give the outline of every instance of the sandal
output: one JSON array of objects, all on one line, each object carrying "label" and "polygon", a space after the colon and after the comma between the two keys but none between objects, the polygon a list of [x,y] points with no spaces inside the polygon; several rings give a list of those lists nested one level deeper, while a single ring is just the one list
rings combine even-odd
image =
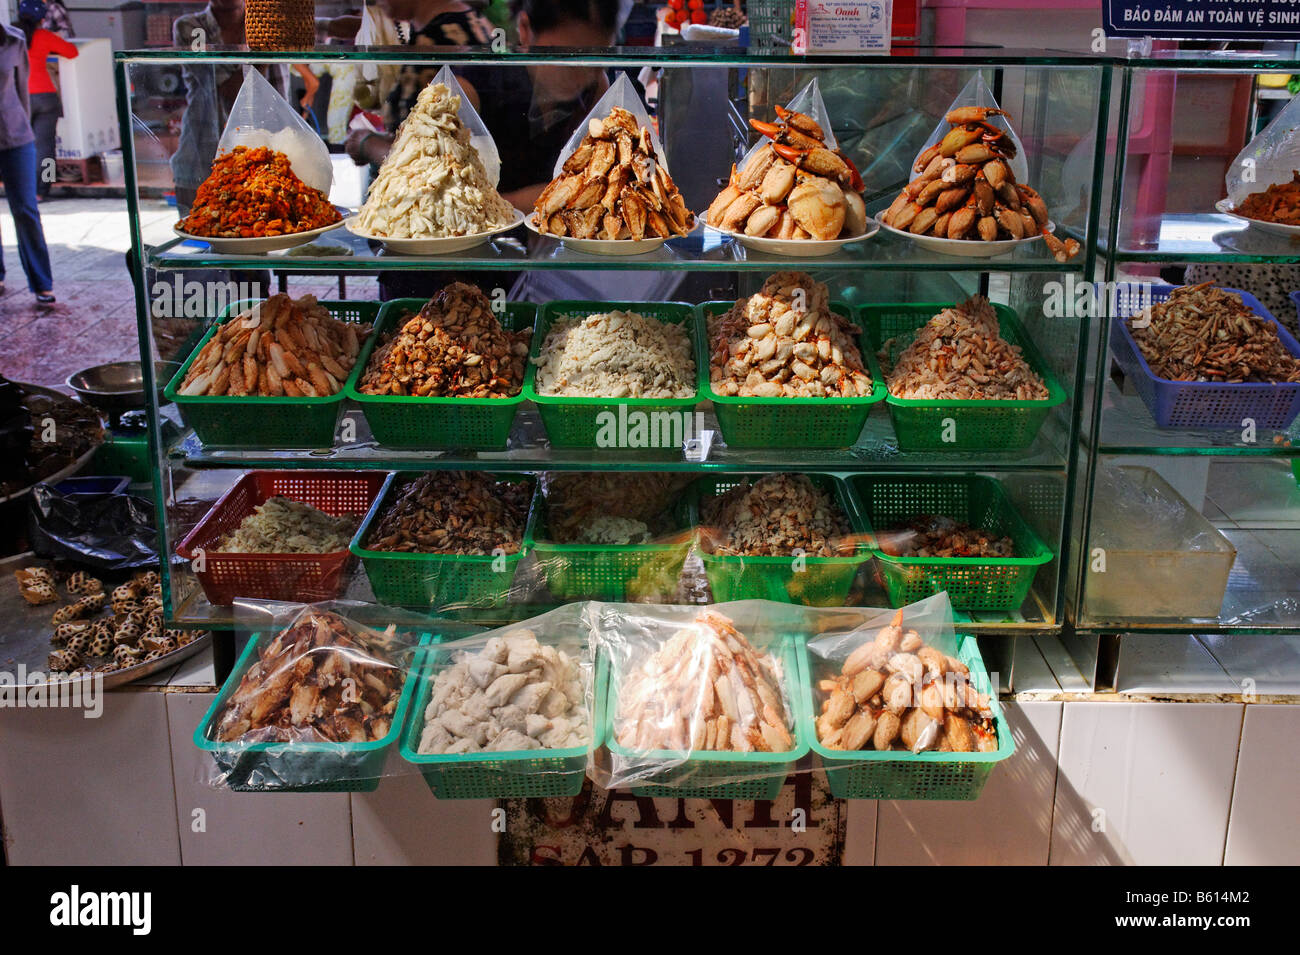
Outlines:
[{"label": "sandal", "polygon": [[55,295],[51,292],[40,292],[36,294],[36,299],[39,305],[53,305],[56,301]]}]

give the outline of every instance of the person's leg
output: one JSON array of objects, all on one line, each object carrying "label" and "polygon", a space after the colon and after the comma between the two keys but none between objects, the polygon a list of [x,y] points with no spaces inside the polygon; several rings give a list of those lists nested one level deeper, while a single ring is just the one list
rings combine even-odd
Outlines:
[{"label": "person's leg", "polygon": [[52,174],[55,151],[57,121],[61,112],[59,94],[55,93],[33,94],[31,101],[32,108],[31,121],[37,150],[36,185],[36,195],[43,200],[49,195],[52,179],[46,176],[47,168]]},{"label": "person's leg", "polygon": [[27,145],[0,151],[0,180],[4,185],[10,209],[14,219],[21,262],[27,277],[29,288],[39,296],[51,293],[54,287],[49,256],[39,212],[35,199],[36,177],[36,148],[34,142]]}]

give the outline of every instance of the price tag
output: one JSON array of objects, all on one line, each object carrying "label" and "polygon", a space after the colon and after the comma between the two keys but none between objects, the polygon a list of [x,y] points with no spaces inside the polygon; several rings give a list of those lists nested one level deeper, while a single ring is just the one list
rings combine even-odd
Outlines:
[{"label": "price tag", "polygon": [[872,53],[889,54],[891,47],[892,0],[798,0],[796,7],[794,53]]}]

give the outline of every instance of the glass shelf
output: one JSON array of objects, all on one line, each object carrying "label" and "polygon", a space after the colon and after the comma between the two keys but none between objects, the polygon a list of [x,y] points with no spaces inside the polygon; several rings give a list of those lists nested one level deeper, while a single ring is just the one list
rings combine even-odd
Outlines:
[{"label": "glass shelf", "polygon": [[1095,69],[1112,61],[1071,51],[1009,49],[991,46],[895,46],[893,56],[805,54],[751,51],[743,47],[682,43],[661,47],[640,46],[587,48],[539,47],[527,50],[479,48],[359,47],[333,44],[295,52],[250,51],[242,47],[212,45],[203,50],[147,49],[115,52],[115,61],[127,63],[289,63],[343,61],[406,63],[496,63],[514,65],[557,63],[565,65],[602,65],[615,67],[691,65],[750,67],[871,67],[905,69],[930,65],[974,69],[985,67],[1069,67]]},{"label": "glass shelf", "polygon": [[528,234],[530,248],[513,236],[497,238],[464,252],[435,256],[392,255],[371,247],[371,243],[340,227],[314,241],[311,247],[326,246],[340,251],[326,255],[294,255],[291,250],[258,256],[215,254],[199,242],[178,239],[150,249],[147,262],[152,268],[173,270],[207,268],[246,269],[339,273],[384,271],[471,270],[533,270],[774,271],[787,268],[803,270],[903,270],[941,272],[1083,272],[1087,257],[1081,253],[1065,265],[1056,262],[1041,242],[989,260],[931,253],[906,240],[883,232],[824,257],[777,256],[747,249],[737,241],[711,229],[699,226],[692,235],[669,240],[657,250],[637,255],[608,256],[575,251],[556,239]]},{"label": "glass shelf", "polygon": [[1114,261],[1161,263],[1224,262],[1290,264],[1300,263],[1300,242],[1254,230],[1236,218],[1216,213],[1166,213],[1150,230],[1152,237],[1148,242],[1133,242],[1126,222],[1120,234],[1125,237],[1114,251]]},{"label": "glass shelf", "polygon": [[713,414],[704,412],[699,448],[688,457],[681,450],[575,449],[551,448],[537,410],[527,406],[517,414],[506,451],[462,451],[398,450],[377,446],[360,411],[344,412],[354,420],[356,441],[321,450],[242,450],[205,447],[192,432],[187,432],[168,450],[171,461],[189,469],[212,467],[239,468],[268,467],[416,470],[466,468],[489,471],[551,470],[597,470],[662,471],[750,470],[939,471],[962,473],[973,471],[1062,471],[1067,467],[1063,450],[1065,424],[1051,418],[1030,448],[1013,452],[899,452],[887,411],[875,408],[855,446],[850,449],[732,449],[723,444]]},{"label": "glass shelf", "polygon": [[1295,423],[1287,432],[1259,429],[1254,443],[1244,443],[1241,430],[1162,429],[1156,426],[1141,398],[1135,393],[1124,394],[1113,380],[1107,382],[1103,401],[1101,429],[1098,452],[1105,455],[1190,455],[1215,456],[1300,457],[1300,434]]}]

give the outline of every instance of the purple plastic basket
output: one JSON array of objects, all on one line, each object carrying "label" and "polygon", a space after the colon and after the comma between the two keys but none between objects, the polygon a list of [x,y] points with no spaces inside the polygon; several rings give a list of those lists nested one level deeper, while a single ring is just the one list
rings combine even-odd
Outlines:
[{"label": "purple plastic basket", "polygon": [[[1300,383],[1244,383],[1176,382],[1154,376],[1133,338],[1125,319],[1144,307],[1168,299],[1176,286],[1150,285],[1150,300],[1133,301],[1134,290],[1123,286],[1116,288],[1114,316],[1110,339],[1111,353],[1127,378],[1132,382],[1157,425],[1162,428],[1242,429],[1244,419],[1252,419],[1258,428],[1286,430],[1300,413]],[[1228,292],[1239,295],[1245,305],[1257,314],[1274,323],[1283,346],[1293,356],[1300,357],[1300,343],[1250,294],[1236,289],[1224,288]]]}]

